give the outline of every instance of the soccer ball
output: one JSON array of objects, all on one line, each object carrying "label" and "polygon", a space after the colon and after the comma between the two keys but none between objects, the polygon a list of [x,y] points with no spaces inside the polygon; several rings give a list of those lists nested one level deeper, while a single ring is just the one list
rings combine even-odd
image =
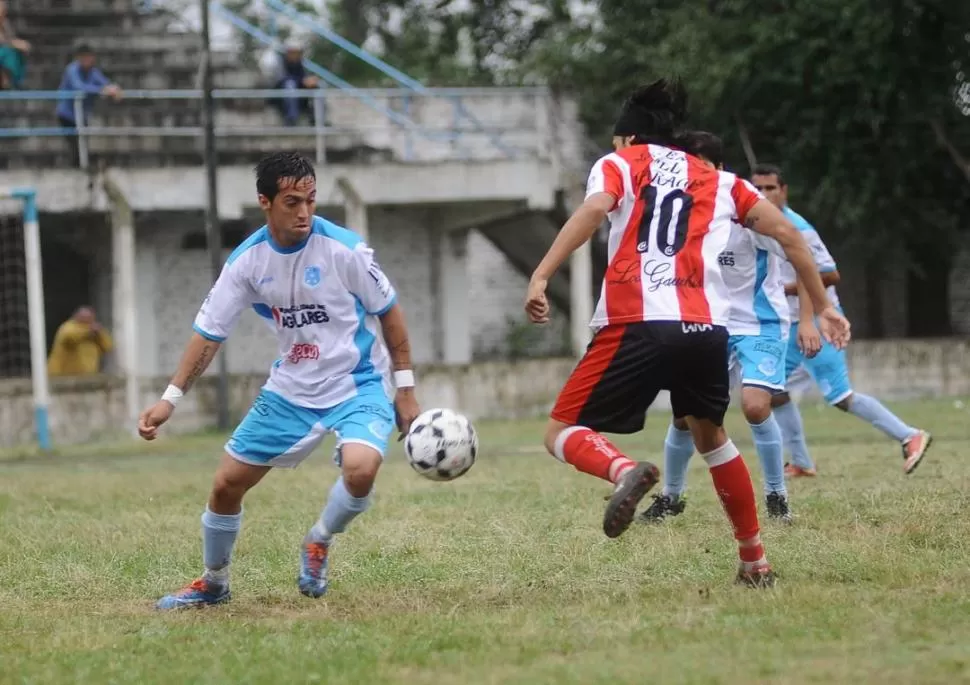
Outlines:
[{"label": "soccer ball", "polygon": [[466,473],[474,464],[478,449],[478,439],[475,429],[467,417],[448,409],[430,409],[418,416],[412,424],[405,440],[405,448],[408,460],[413,469],[426,478],[437,481],[448,481],[456,479]]}]

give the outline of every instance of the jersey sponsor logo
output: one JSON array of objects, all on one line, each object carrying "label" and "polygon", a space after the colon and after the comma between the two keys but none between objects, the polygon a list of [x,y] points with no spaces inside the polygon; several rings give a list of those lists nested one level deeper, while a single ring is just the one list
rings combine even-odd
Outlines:
[{"label": "jersey sponsor logo", "polygon": [[298,328],[330,322],[330,318],[325,306],[321,304],[305,304],[291,307],[272,307],[271,311],[277,326],[285,329]]},{"label": "jersey sponsor logo", "polygon": [[735,256],[734,252],[730,250],[725,250],[718,255],[718,262],[720,266],[733,267],[736,265]]},{"label": "jersey sponsor logo", "polygon": [[373,279],[381,295],[385,297],[389,295],[391,286],[389,281],[376,262],[372,262],[368,269],[368,273],[371,279]]},{"label": "jersey sponsor logo", "polygon": [[291,348],[286,357],[287,361],[293,364],[297,364],[304,360],[315,360],[319,359],[320,354],[318,345],[310,343],[296,343]]},{"label": "jersey sponsor logo", "polygon": [[320,266],[305,266],[304,273],[304,283],[310,287],[316,287],[321,281],[321,271]]},{"label": "jersey sponsor logo", "polygon": [[612,285],[622,285],[634,283],[641,283],[646,279],[648,292],[655,292],[663,287],[686,288],[703,288],[703,284],[694,271],[680,276],[673,273],[674,267],[673,263],[650,259],[646,261],[640,270],[640,259],[625,259],[621,258],[614,261],[607,276],[607,284]]},{"label": "jersey sponsor logo", "polygon": [[682,322],[682,331],[686,334],[713,331],[713,324],[697,323],[692,323]]},{"label": "jersey sponsor logo", "polygon": [[780,344],[776,344],[762,340],[757,340],[754,345],[754,351],[771,355],[776,358],[781,356],[782,350]]},{"label": "jersey sponsor logo", "polygon": [[275,280],[273,276],[269,276],[267,277],[261,278],[257,283],[257,287],[271,283]]}]

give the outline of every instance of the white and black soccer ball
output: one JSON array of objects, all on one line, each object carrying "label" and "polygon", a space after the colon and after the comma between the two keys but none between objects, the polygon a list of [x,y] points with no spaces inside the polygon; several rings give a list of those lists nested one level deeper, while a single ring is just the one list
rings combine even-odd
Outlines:
[{"label": "white and black soccer ball", "polygon": [[476,431],[468,418],[452,410],[439,408],[427,410],[418,416],[412,424],[405,440],[405,448],[408,460],[413,469],[426,478],[437,481],[448,481],[456,479],[466,473],[474,465],[478,449],[478,440]]}]

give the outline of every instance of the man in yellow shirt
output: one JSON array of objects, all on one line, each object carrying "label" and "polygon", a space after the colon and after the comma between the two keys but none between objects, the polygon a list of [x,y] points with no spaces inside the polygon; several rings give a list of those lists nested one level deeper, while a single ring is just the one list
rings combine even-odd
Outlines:
[{"label": "man in yellow shirt", "polygon": [[114,347],[110,334],[97,321],[93,308],[85,306],[78,309],[71,318],[63,323],[57,330],[48,361],[48,376],[77,376],[98,374],[102,356]]}]

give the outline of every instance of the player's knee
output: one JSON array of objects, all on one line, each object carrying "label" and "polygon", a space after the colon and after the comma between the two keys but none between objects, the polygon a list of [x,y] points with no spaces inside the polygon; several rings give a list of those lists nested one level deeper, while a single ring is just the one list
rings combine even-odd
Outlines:
[{"label": "player's knee", "polygon": [[241,479],[235,478],[232,474],[221,471],[214,477],[210,499],[210,509],[217,513],[236,513],[241,505],[243,499],[249,488],[249,484]]},{"label": "player's knee", "polygon": [[836,403],[834,406],[844,412],[848,412],[851,405],[852,397],[854,396],[850,395],[849,396]]},{"label": "player's knee", "polygon": [[550,455],[555,456],[555,446],[559,435],[565,427],[561,422],[553,420],[549,420],[545,430],[543,442],[544,446]]},{"label": "player's knee", "polygon": [[692,419],[689,423],[695,447],[700,454],[706,454],[712,452],[725,444],[728,440],[726,432],[722,426],[718,425],[707,419]]},{"label": "player's knee", "polygon": [[767,392],[763,390],[752,388],[745,388],[742,394],[742,412],[749,423],[754,424],[760,424],[767,420],[771,413],[772,402],[771,395]]},{"label": "player's knee", "polygon": [[374,483],[382,461],[380,453],[373,448],[362,444],[349,443],[341,446],[341,467],[345,486],[353,497],[363,497],[370,493]]},{"label": "player's knee", "polygon": [[674,417],[672,420],[672,424],[677,430],[682,431],[686,431],[690,430],[690,428],[687,419],[684,417]]}]

